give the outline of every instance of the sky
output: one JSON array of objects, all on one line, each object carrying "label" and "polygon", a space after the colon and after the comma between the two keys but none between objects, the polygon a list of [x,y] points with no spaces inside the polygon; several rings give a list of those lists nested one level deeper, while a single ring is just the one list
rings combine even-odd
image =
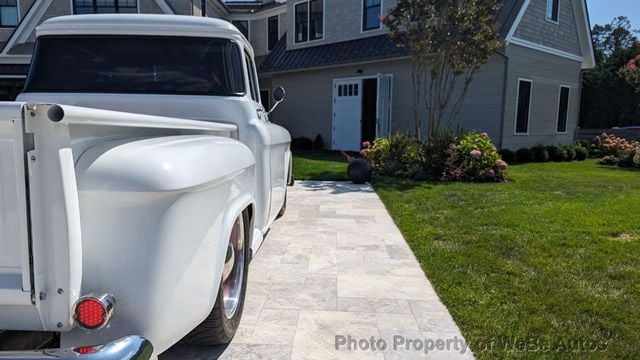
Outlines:
[{"label": "sky", "polygon": [[615,17],[622,15],[627,16],[630,20],[633,28],[640,30],[640,0],[587,0],[588,4],[590,18],[592,26],[599,23],[601,25],[610,23]]}]

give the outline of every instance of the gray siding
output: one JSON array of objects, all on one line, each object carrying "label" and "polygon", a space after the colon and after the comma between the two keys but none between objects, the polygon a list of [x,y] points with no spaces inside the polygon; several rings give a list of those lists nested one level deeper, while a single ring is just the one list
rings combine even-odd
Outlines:
[{"label": "gray siding", "polygon": [[259,19],[250,21],[249,38],[251,44],[254,50],[255,56],[262,56],[268,54],[267,45],[267,18],[263,18]]},{"label": "gray siding", "polygon": [[515,37],[560,50],[577,55],[581,55],[581,50],[572,2],[573,0],[559,0],[559,19],[558,24],[546,20],[546,12],[547,0],[531,0],[523,18],[515,33]]},{"label": "gray siding", "polygon": [[[507,97],[506,95],[503,147],[515,150],[524,147],[530,147],[539,144],[567,144],[573,141],[576,127],[579,109],[581,69],[581,63],[554,55],[514,45],[509,45],[505,51],[509,59],[509,70],[507,82]],[[525,78],[533,81],[530,119],[529,119],[529,135],[514,135],[515,124],[518,78]],[[556,134],[560,85],[567,85],[571,87],[567,130],[566,134]]]},{"label": "gray siding", "polygon": [[[358,77],[357,71],[362,69],[362,76],[374,76],[379,73],[393,74],[393,99],[392,132],[414,132],[413,96],[410,61],[406,58],[397,60],[327,69],[276,75],[271,79],[262,80],[262,87],[267,89],[269,85],[283,85],[287,90],[287,98],[273,114],[273,121],[286,127],[294,137],[306,136],[313,139],[317,134],[321,134],[326,144],[330,144],[332,139],[332,87],[334,79],[341,78]],[[500,126],[502,117],[503,91],[505,68],[505,58],[496,55],[492,57],[486,67],[478,73],[470,89],[463,108],[457,121],[453,126],[459,125],[468,130],[487,131],[497,142],[500,137]]]},{"label": "gray siding", "polygon": [[161,9],[154,0],[140,0],[140,6],[139,11],[140,13],[151,14],[163,14],[162,10]]},{"label": "gray siding", "polygon": [[[287,45],[289,49],[295,49],[318,45],[345,41],[372,36],[380,35],[388,32],[388,30],[383,24],[380,30],[375,30],[362,32],[362,10],[363,0],[343,0],[337,1],[325,0],[324,25],[324,38],[321,40],[298,44],[294,44],[295,10],[295,5],[301,1],[288,1],[287,6],[287,21],[289,25],[287,32]],[[385,14],[396,5],[396,0],[382,0],[383,9],[381,13]]]}]

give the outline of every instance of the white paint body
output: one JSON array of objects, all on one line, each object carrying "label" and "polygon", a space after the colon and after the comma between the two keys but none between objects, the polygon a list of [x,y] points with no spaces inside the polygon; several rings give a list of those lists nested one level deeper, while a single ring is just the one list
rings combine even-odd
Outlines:
[{"label": "white paint body", "polygon": [[[93,345],[136,333],[152,341],[157,355],[170,347],[201,323],[214,307],[232,223],[244,210],[251,209],[254,253],[284,203],[290,168],[290,136],[286,130],[269,122],[262,105],[249,97],[65,93],[24,93],[16,103],[0,103],[0,140],[3,183],[1,205],[0,249],[10,255],[0,255],[0,330],[60,331],[62,346]],[[229,39],[237,43],[249,57],[253,58],[252,48],[235,27],[223,21],[191,17],[140,15],[68,16],[47,21],[38,29],[38,35],[85,35],[106,34],[209,37]],[[73,326],[71,308],[78,297],[90,293],[112,292],[118,303],[108,327],[95,332],[85,332]],[[53,122],[48,103],[65,112],[61,122]],[[28,263],[30,233],[33,264]],[[245,81],[249,89],[246,64],[244,65]]]}]

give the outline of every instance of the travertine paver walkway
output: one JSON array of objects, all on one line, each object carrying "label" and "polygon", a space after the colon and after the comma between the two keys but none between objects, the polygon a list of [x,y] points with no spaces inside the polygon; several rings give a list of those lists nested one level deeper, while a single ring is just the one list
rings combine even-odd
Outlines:
[{"label": "travertine paver walkway", "polygon": [[[289,189],[287,214],[277,221],[251,265],[245,309],[240,329],[232,344],[225,348],[197,348],[178,345],[162,356],[162,360],[179,359],[278,359],[472,359],[474,354],[462,344],[463,338],[450,315],[439,299],[385,208],[371,187],[333,182],[297,182],[295,187]],[[372,338],[376,351],[372,351]]]}]

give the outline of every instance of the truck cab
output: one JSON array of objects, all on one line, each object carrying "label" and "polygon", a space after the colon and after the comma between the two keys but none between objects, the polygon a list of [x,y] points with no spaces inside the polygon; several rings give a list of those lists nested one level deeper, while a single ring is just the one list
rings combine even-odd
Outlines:
[{"label": "truck cab", "polygon": [[[2,215],[0,266],[0,330],[51,332],[58,338],[62,349],[13,354],[0,352],[0,359],[65,357],[82,358],[80,350],[119,358],[114,349],[126,349],[138,359],[153,358],[181,340],[204,346],[230,342],[241,319],[249,262],[275,220],[285,210],[287,186],[291,181],[291,137],[285,129],[269,122],[269,110],[262,106],[252,47],[231,23],[215,19],[180,16],[118,14],[71,16],[50,19],[37,28],[36,48],[25,88],[15,103],[0,103],[0,143],[3,147],[1,169],[4,195],[0,200]],[[100,322],[93,327],[82,319],[90,305],[95,305]],[[275,101],[283,101],[284,89],[278,89]]]}]

